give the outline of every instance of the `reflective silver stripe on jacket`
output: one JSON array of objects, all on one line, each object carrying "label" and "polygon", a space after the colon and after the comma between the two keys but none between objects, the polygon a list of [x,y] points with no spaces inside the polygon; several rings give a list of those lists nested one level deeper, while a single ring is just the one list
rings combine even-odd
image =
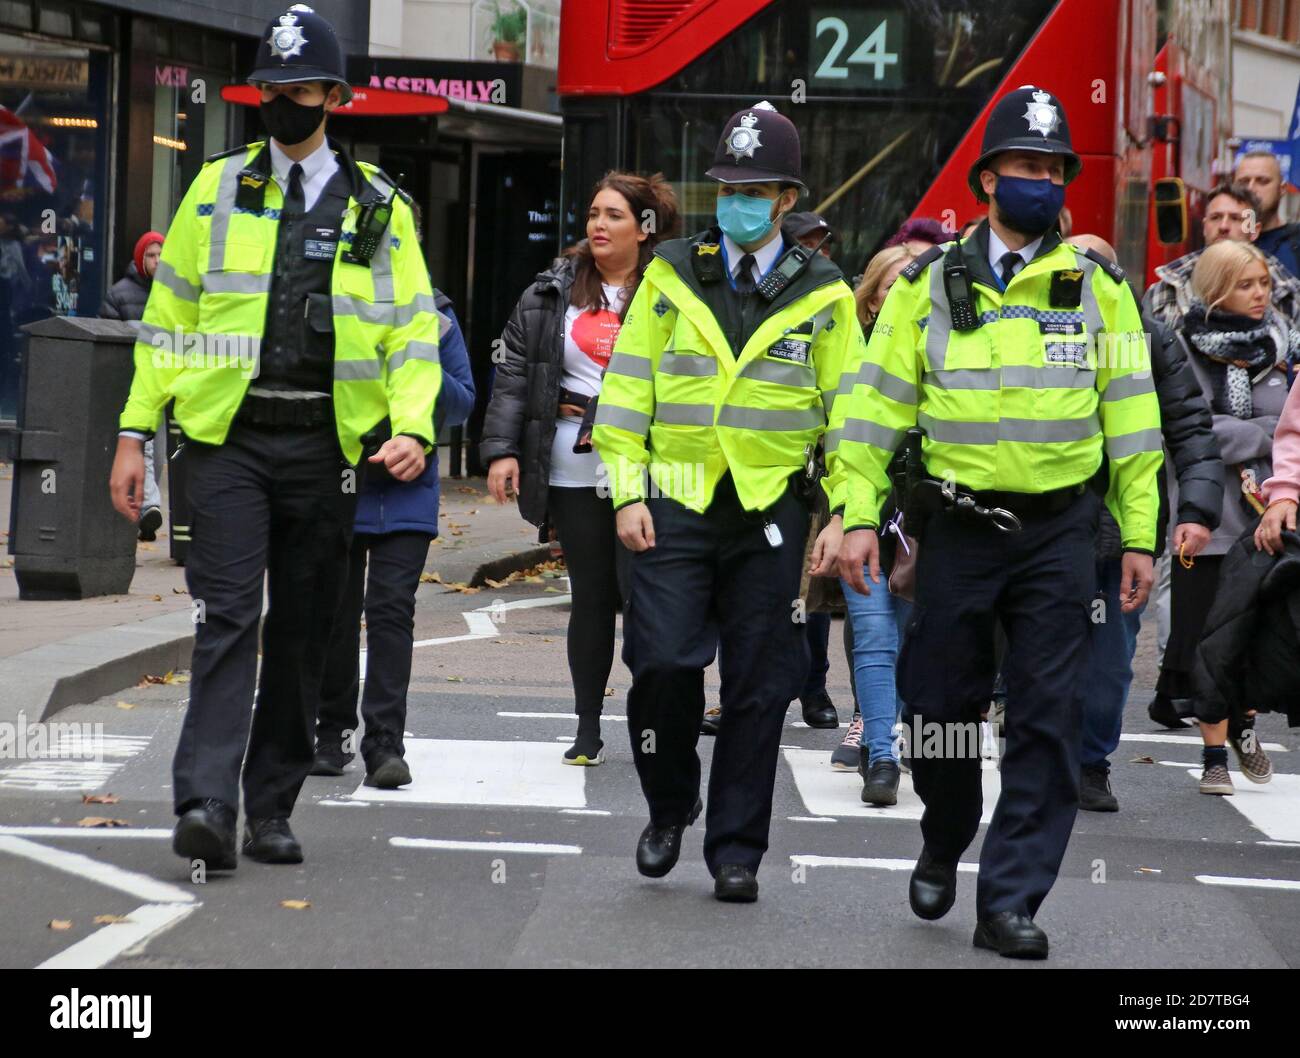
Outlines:
[{"label": "reflective silver stripe on jacket", "polygon": [[334,381],[378,381],[382,376],[382,367],[378,359],[356,360],[344,360],[336,359],[334,363]]},{"label": "reflective silver stripe on jacket", "polygon": [[638,379],[645,381],[653,381],[653,366],[648,358],[627,353],[621,352],[612,356],[606,369],[610,373]]},{"label": "reflective silver stripe on jacket", "polygon": [[717,422],[719,426],[758,431],[797,431],[821,428],[826,424],[822,408],[816,406],[795,410],[758,408],[724,405],[719,413]]},{"label": "reflective silver stripe on jacket", "polygon": [[408,341],[404,347],[391,354],[388,358],[388,369],[390,374],[410,360],[421,360],[435,363],[439,362],[438,346],[434,343],[419,341]]},{"label": "reflective silver stripe on jacket", "polygon": [[1057,420],[1037,420],[1005,418],[990,422],[955,421],[939,420],[925,413],[919,413],[918,422],[932,441],[943,443],[989,445],[1000,442],[1041,443],[1058,443],[1085,440],[1094,436],[1100,431],[1100,422],[1095,414],[1081,419]]},{"label": "reflective silver stripe on jacket", "polygon": [[796,363],[767,359],[758,359],[748,363],[739,372],[740,377],[769,382],[782,385],[809,388],[816,387],[816,375],[811,367]]},{"label": "reflective silver stripe on jacket", "polygon": [[165,260],[159,260],[154,275],[154,280],[160,283],[172,292],[176,297],[189,302],[198,302],[202,288],[192,284],[186,279],[178,274],[173,266]]},{"label": "reflective silver stripe on jacket", "polygon": [[656,404],[654,415],[654,422],[670,425],[682,425],[709,426],[713,425],[714,408],[712,404],[682,403],[661,403]]},{"label": "reflective silver stripe on jacket", "polygon": [[1106,454],[1111,459],[1119,459],[1145,452],[1159,452],[1162,447],[1162,432],[1157,427],[1126,434],[1109,437],[1105,441]]},{"label": "reflective silver stripe on jacket", "polygon": [[1155,391],[1153,378],[1149,373],[1144,375],[1132,374],[1110,379],[1101,399],[1107,402],[1121,400],[1133,396],[1149,394]]},{"label": "reflective silver stripe on jacket", "polygon": [[204,292],[210,294],[260,294],[269,293],[273,275],[241,272],[209,271],[202,275],[201,280]]},{"label": "reflective silver stripe on jacket", "polygon": [[[372,303],[361,298],[345,294],[335,294],[331,297],[334,316],[356,316],[361,322],[388,326],[395,326],[396,311],[393,303]],[[415,309],[410,314],[413,319]]]},{"label": "reflective silver stripe on jacket", "polygon": [[718,364],[715,358],[696,354],[680,354],[666,350],[661,355],[658,368],[660,373],[671,375],[703,377],[716,376],[718,372]]},{"label": "reflective silver stripe on jacket", "polygon": [[855,418],[846,418],[836,442],[853,441],[872,445],[893,453],[903,441],[905,429],[893,429],[871,421]]},{"label": "reflective silver stripe on jacket", "polygon": [[946,371],[925,372],[924,385],[951,391],[958,390],[996,391],[1003,388],[1054,389],[1087,389],[1095,387],[1095,372],[1061,367],[1004,366],[1000,369],[965,369]]},{"label": "reflective silver stripe on jacket", "polygon": [[220,177],[209,229],[209,251],[208,272],[219,272],[223,270],[226,245],[231,217],[236,200],[239,174],[244,167],[244,162],[233,157],[227,158]]},{"label": "reflective silver stripe on jacket", "polygon": [[597,406],[597,410],[594,425],[606,425],[621,429],[644,437],[649,430],[651,418],[649,414],[609,403],[601,400]]}]

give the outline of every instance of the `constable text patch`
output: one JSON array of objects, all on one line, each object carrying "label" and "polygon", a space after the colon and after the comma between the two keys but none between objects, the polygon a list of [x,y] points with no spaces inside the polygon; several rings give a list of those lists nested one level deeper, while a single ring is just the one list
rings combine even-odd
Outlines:
[{"label": "constable text patch", "polygon": [[303,257],[312,260],[334,260],[337,248],[337,241],[306,239],[304,242]]},{"label": "constable text patch", "polygon": [[808,361],[809,342],[787,338],[778,341],[769,347],[768,352],[769,356],[794,363],[807,365]]}]

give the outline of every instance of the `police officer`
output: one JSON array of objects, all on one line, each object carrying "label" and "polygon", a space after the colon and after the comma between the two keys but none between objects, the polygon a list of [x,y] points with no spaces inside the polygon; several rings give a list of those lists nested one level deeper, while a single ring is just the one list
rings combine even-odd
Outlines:
[{"label": "police officer", "polygon": [[857,591],[866,591],[864,565],[878,581],[877,525],[891,457],[910,428],[921,427],[923,465],[906,498],[906,522],[920,538],[915,606],[898,664],[914,786],[925,805],[921,826],[924,845],[909,884],[910,907],[923,919],[939,919],[954,903],[958,860],[977,832],[981,814],[981,770],[977,724],[994,678],[993,629],[997,618],[1007,632],[1007,741],[1000,772],[1002,792],[983,843],[977,888],[975,945],[1012,957],[1046,958],[1048,938],[1032,919],[1053,884],[1070,835],[1078,798],[1080,707],[1090,619],[1108,619],[1094,609],[1093,539],[1102,498],[1117,518],[1123,540],[1121,608],[1128,613],[1143,605],[1151,584],[1161,446],[1160,420],[1137,306],[1120,269],[1098,253],[1064,244],[1055,229],[1066,186],[1081,170],[1062,105],[1049,93],[1029,85],[1006,95],[994,106],[968,183],[990,214],[967,239],[929,250],[904,270],[882,309],[862,372],[835,410],[838,501],[847,503],[839,567]]},{"label": "police officer", "polygon": [[[369,460],[403,481],[423,471],[440,379],[437,315],[410,208],[381,170],[355,161],[325,135],[326,115],[350,98],[340,47],[328,21],[297,3],[267,26],[249,82],[261,87],[261,117],[271,137],[209,159],[187,192],[168,232],[135,351],[135,371],[110,484],[115,508],[132,517],[141,494],[141,439],[156,430],[162,408],[171,398],[186,441],[194,534],[185,572],[197,619],[190,699],[174,761],[175,852],[217,870],[235,868],[235,824],[243,763],[244,854],[267,863],[298,863],[303,853],[287,821],[311,765],[318,680],[346,569],[365,434],[371,439]],[[269,574],[269,605],[262,636],[262,666],[250,731],[264,578]]]},{"label": "police officer", "polygon": [[[702,676],[720,646],[721,718],[712,761],[704,855],[719,900],[748,902],[757,899],[756,869],[766,848],[781,727],[787,706],[800,690],[809,661],[797,602],[809,509],[795,488],[825,427],[825,414],[843,372],[865,352],[851,292],[830,260],[781,239],[781,221],[803,190],[798,131],[767,102],[737,112],[726,125],[707,176],[718,182],[717,228],[659,245],[630,306],[603,384],[594,433],[615,504],[617,532],[632,555],[623,655],[634,677],[627,707],[633,754],[651,816],[635,851],[639,872],[652,878],[667,875],[678,859],[682,831],[699,813],[700,762],[695,750],[705,705]],[[831,571],[834,559],[819,542],[813,558],[823,574]]]}]

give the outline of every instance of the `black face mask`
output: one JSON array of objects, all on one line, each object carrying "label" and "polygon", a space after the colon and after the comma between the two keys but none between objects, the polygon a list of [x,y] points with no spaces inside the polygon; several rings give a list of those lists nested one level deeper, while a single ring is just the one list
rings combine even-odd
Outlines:
[{"label": "black face mask", "polygon": [[303,142],[313,134],[324,119],[325,111],[323,103],[315,106],[305,106],[295,102],[285,95],[278,95],[269,102],[261,103],[259,109],[262,122],[272,138],[284,145],[293,145]]}]

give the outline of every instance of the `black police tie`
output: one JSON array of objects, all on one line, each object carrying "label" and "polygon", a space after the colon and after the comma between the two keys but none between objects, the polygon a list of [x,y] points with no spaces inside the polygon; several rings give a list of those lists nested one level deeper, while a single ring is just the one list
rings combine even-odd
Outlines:
[{"label": "black police tie", "polygon": [[302,184],[302,166],[298,163],[294,163],[289,172],[289,187],[285,198],[284,211],[294,215],[302,215],[305,211],[305,199]]},{"label": "black police tie", "polygon": [[740,261],[739,271],[736,277],[736,288],[738,293],[745,295],[753,293],[756,288],[753,278],[753,269],[756,263],[755,258],[752,254],[745,254]]},{"label": "black police tie", "polygon": [[1018,252],[1009,251],[1001,257],[999,262],[1001,267],[1001,279],[1004,289],[1008,286],[1014,276],[1016,267],[1022,260],[1021,256]]}]

